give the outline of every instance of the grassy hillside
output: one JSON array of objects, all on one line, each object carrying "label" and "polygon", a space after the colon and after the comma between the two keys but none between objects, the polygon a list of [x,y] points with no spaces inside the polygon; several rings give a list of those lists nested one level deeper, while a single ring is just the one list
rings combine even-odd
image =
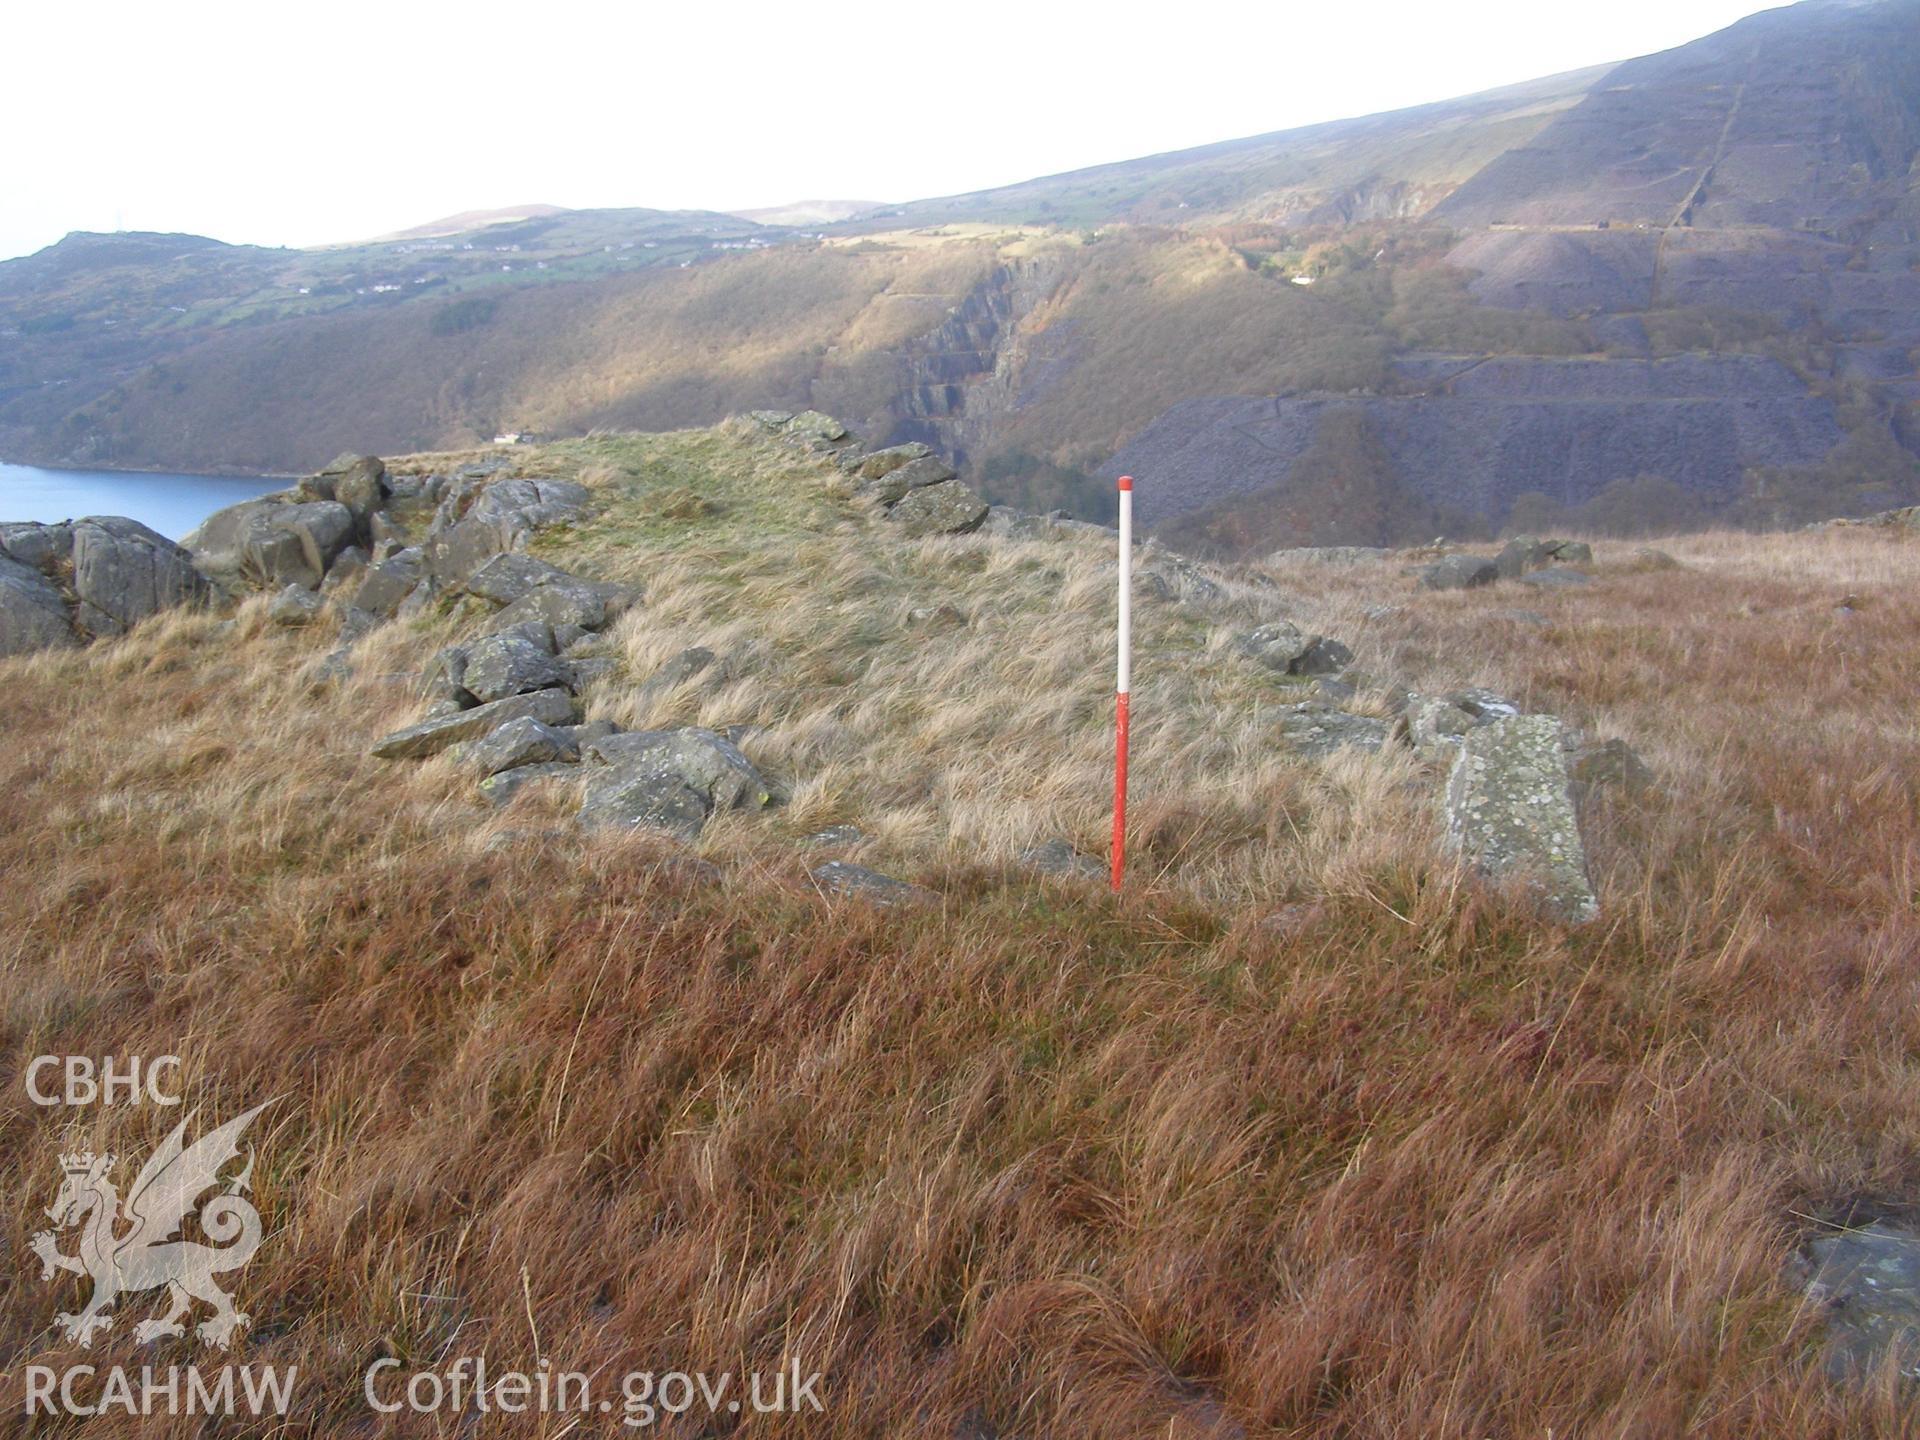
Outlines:
[{"label": "grassy hillside", "polygon": [[[745,749],[793,798],[766,818],[720,817],[698,842],[715,882],[652,841],[584,837],[536,790],[493,815],[446,760],[401,769],[367,757],[370,739],[418,713],[407,677],[468,621],[450,612],[377,630],[341,690],[306,683],[332,634],[272,626],[256,599],[235,618],[174,613],[113,644],[0,664],[0,786],[0,944],[9,1244],[24,1246],[75,1142],[144,1155],[177,1117],[147,1106],[66,1119],[26,1104],[18,1077],[34,1054],[180,1054],[193,1103],[222,1118],[275,1095],[252,1178],[270,1238],[237,1287],[254,1323],[236,1358],[300,1366],[293,1435],[442,1433],[376,1426],[359,1396],[374,1358],[584,1370],[817,1368],[826,1412],[780,1434],[995,1436],[1906,1434],[1904,1400],[1822,1381],[1813,1319],[1781,1267],[1813,1224],[1910,1199],[1920,1151],[1915,1045],[1916,736],[1904,697],[1920,651],[1920,549],[1869,530],[1678,541],[1679,569],[1649,569],[1603,544],[1590,587],[1527,598],[1546,623],[1519,623],[1504,592],[1423,593],[1394,564],[1231,576],[1212,609],[1142,597],[1136,699],[1137,870],[1125,897],[1017,870],[1014,851],[1056,833],[1097,849],[1106,799],[1110,554],[1099,539],[902,541],[848,496],[838,470],[742,428],[576,442],[516,454],[523,471],[586,480],[603,511],[540,545],[568,565],[646,589],[616,634],[624,671],[589,692],[591,714],[752,724]],[[1587,829],[1604,919],[1571,931],[1467,882],[1434,842],[1430,782],[1403,751],[1310,765],[1276,745],[1273,710],[1297,691],[1230,653],[1235,631],[1281,614],[1347,638],[1368,670],[1430,690],[1478,682],[1638,747],[1659,779],[1641,801],[1602,801]],[[0,1297],[9,1406],[25,1363],[188,1363],[187,1347],[135,1349],[124,1324],[84,1358],[50,1328],[71,1297],[22,1268]],[[831,820],[869,832],[857,858],[936,888],[937,905],[882,912],[822,900],[801,835]],[[645,702],[636,687],[667,654],[701,642],[729,663]],[[594,1433],[492,1413],[460,1426],[473,1435]],[[187,1435],[201,1423],[104,1419],[89,1434]]]}]

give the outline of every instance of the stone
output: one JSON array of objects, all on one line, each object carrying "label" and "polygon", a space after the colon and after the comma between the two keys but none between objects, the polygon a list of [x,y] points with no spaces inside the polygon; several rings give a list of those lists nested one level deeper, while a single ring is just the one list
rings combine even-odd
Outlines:
[{"label": "stone", "polygon": [[1521,583],[1544,590],[1577,588],[1591,583],[1591,577],[1580,571],[1562,566],[1556,565],[1521,577]]},{"label": "stone", "polygon": [[506,606],[541,586],[558,582],[574,582],[577,578],[549,563],[523,553],[516,552],[494,555],[466,580],[466,591],[498,606]]},{"label": "stone", "polygon": [[778,429],[784,426],[794,418],[793,412],[783,410],[762,409],[749,412],[749,417],[768,429]]},{"label": "stone", "polygon": [[287,585],[268,606],[268,618],[273,624],[289,627],[302,627],[310,624],[319,618],[324,609],[325,601],[319,593],[296,585]]},{"label": "stone", "polygon": [[1322,702],[1308,701],[1290,707],[1282,713],[1278,729],[1289,749],[1309,758],[1324,758],[1343,748],[1353,748],[1376,753],[1386,744],[1390,730],[1389,722],[1373,717],[1358,715]]},{"label": "stone", "polygon": [[1547,911],[1568,923],[1584,923],[1598,916],[1598,903],[1590,882],[1569,781],[1561,722],[1553,716],[1526,715],[1501,718],[1464,735],[1448,781],[1443,805],[1447,839],[1482,875],[1497,882],[1518,882],[1532,886]]},{"label": "stone", "polygon": [[1554,543],[1553,558],[1556,563],[1562,565],[1590,564],[1593,560],[1593,552],[1589,543],[1578,541],[1562,541]]},{"label": "stone", "polygon": [[495,806],[504,806],[520,791],[532,783],[546,780],[577,781],[582,773],[580,765],[564,762],[547,762],[523,765],[490,774],[479,781],[477,788],[482,797]]},{"label": "stone", "polygon": [[867,838],[864,832],[857,827],[849,824],[841,824],[827,827],[805,837],[805,843],[812,846],[835,847],[849,847],[859,844]]},{"label": "stone", "polygon": [[1425,759],[1449,758],[1456,752],[1463,737],[1478,725],[1477,717],[1447,697],[1413,696],[1400,718],[1394,732]]},{"label": "stone", "polygon": [[316,477],[331,482],[330,498],[347,507],[363,529],[370,518],[385,502],[389,493],[386,484],[386,466],[377,456],[341,455]]},{"label": "stone", "polygon": [[1824,1365],[1830,1379],[1841,1383],[1866,1381],[1891,1359],[1894,1369],[1906,1380],[1920,1379],[1920,1233],[1880,1220],[1812,1239],[1795,1275],[1818,1310],[1828,1331]]},{"label": "stone", "polygon": [[933,455],[930,448],[921,442],[910,442],[873,451],[861,456],[851,468],[854,475],[862,480],[877,480],[910,463]]},{"label": "stone", "polygon": [[436,700],[452,700],[461,708],[471,708],[480,702],[464,687],[464,676],[467,660],[467,649],[463,646],[450,646],[439,651],[429,663],[423,675],[423,690],[428,698]]},{"label": "stone", "polygon": [[330,597],[351,589],[362,581],[372,562],[367,552],[359,546],[348,546],[333,560],[319,589],[321,594]]},{"label": "stone", "polygon": [[1493,559],[1501,578],[1516,579],[1529,572],[1546,567],[1553,559],[1556,544],[1533,536],[1515,536],[1507,541],[1504,547]]},{"label": "stone", "polygon": [[591,743],[624,733],[622,727],[610,719],[602,718],[588,722],[559,728],[559,732],[573,742],[575,746],[583,749]]},{"label": "stone", "polygon": [[73,627],[70,611],[60,592],[46,575],[9,555],[0,555],[0,657],[20,655],[51,648],[73,648],[82,642]]},{"label": "stone", "polygon": [[945,629],[964,628],[967,624],[967,616],[949,603],[936,606],[911,608],[908,613],[908,622],[916,628],[935,629]]},{"label": "stone", "polygon": [[928,454],[910,460],[886,473],[887,479],[902,484],[904,492],[954,480],[958,471],[938,457]]},{"label": "stone", "polygon": [[1613,789],[1629,796],[1642,794],[1653,785],[1653,775],[1639,755],[1623,740],[1615,738],[1577,748],[1570,764],[1570,776],[1576,799],[1583,800],[1598,790]]},{"label": "stone", "polygon": [[68,522],[48,525],[35,522],[0,523],[0,553],[47,576],[54,576],[67,566],[71,559],[73,547],[72,523]]},{"label": "stone", "polygon": [[557,654],[559,649],[553,627],[541,621],[533,620],[486,632],[491,636],[521,640],[548,654]]},{"label": "stone", "polygon": [[590,687],[618,674],[622,668],[619,660],[613,657],[585,657],[566,661],[572,678],[572,688],[577,693],[582,693]]},{"label": "stone", "polygon": [[929,903],[939,898],[930,890],[845,861],[831,861],[812,870],[810,875],[817,887],[827,894],[839,898],[856,900],[884,908],[907,904]]},{"label": "stone", "polygon": [[403,602],[423,583],[427,573],[424,553],[418,547],[401,551],[369,568],[353,595],[353,606],[382,619],[394,618]]},{"label": "stone", "polygon": [[1066,839],[1057,837],[1037,846],[1022,850],[1017,858],[1023,867],[1042,874],[1056,877],[1088,880],[1105,879],[1108,875],[1108,867],[1097,860],[1081,854]]},{"label": "stone", "polygon": [[493,634],[476,641],[468,647],[462,686],[483,703],[560,686],[571,688],[575,676],[568,664],[520,635]]},{"label": "stone", "polygon": [[1421,573],[1422,587],[1432,590],[1450,590],[1478,588],[1492,584],[1500,578],[1500,571],[1493,561],[1480,557],[1462,554],[1448,556],[1426,567]]},{"label": "stone", "polygon": [[124,517],[90,517],[72,523],[72,555],[75,625],[84,633],[98,637],[122,634],[140,621],[172,607],[203,602],[211,592],[184,549],[144,525]]},{"label": "stone", "polygon": [[580,748],[566,735],[531,716],[511,720],[482,736],[461,745],[453,754],[454,761],[485,776],[528,765],[578,762]]},{"label": "stone", "polygon": [[1336,674],[1352,662],[1352,652],[1340,641],[1304,632],[1290,621],[1282,620],[1263,625],[1235,640],[1236,650],[1267,668],[1291,676]]},{"label": "stone", "polygon": [[536,619],[556,628],[571,625],[586,630],[600,630],[635,602],[632,592],[620,586],[569,578],[532,589],[493,616],[493,624],[501,628]]},{"label": "stone", "polygon": [[426,758],[459,743],[479,738],[511,720],[530,717],[550,726],[570,725],[577,718],[574,699],[563,689],[554,688],[483,704],[413,725],[387,736],[374,744],[371,753],[379,758],[394,759]]},{"label": "stone", "polygon": [[888,520],[898,524],[910,536],[967,533],[979,527],[986,517],[988,507],[971,488],[956,479],[912,490],[888,511]]},{"label": "stone", "polygon": [[793,416],[784,425],[785,433],[797,438],[830,441],[844,440],[848,434],[846,427],[830,416],[816,410],[809,409]]},{"label": "stone", "polygon": [[354,537],[356,525],[353,513],[335,500],[292,502],[270,496],[240,503],[217,512],[182,543],[201,574],[226,589],[278,588],[291,582],[317,589],[334,559]]},{"label": "stone", "polygon": [[585,777],[579,822],[586,827],[662,829],[686,840],[695,837],[711,814],[721,811],[763,808],[773,802],[772,788],[734,744],[711,730],[689,727],[681,729],[629,732],[591,743],[584,753],[591,772]]},{"label": "stone", "polygon": [[399,549],[406,547],[409,542],[408,532],[388,511],[375,511],[368,519],[365,527],[370,543],[375,550],[390,554]]},{"label": "stone", "polygon": [[1654,547],[1640,547],[1635,550],[1631,558],[1631,568],[1638,571],[1664,571],[1682,568],[1681,562],[1669,553]]}]

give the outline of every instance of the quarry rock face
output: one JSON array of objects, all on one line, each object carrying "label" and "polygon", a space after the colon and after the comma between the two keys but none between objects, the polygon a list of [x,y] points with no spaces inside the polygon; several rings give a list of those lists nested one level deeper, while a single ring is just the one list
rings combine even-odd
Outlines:
[{"label": "quarry rock face", "polygon": [[1598,903],[1587,874],[1585,854],[1571,793],[1561,721],[1551,716],[1515,715],[1469,730],[1461,739],[1443,799],[1447,838],[1482,874],[1495,881],[1520,881],[1535,888],[1545,909],[1568,923],[1584,923],[1598,916]]},{"label": "quarry rock face", "polygon": [[1209,397],[1180,402],[1158,417],[1098,470],[1104,478],[1126,473],[1156,477],[1135,494],[1139,522],[1156,525],[1203,506],[1285,484],[1332,419],[1358,414],[1409,492],[1464,513],[1499,518],[1527,491],[1544,492],[1577,504],[1594,498],[1611,482],[1646,475],[1682,477],[1688,490],[1708,501],[1732,499],[1752,466],[1810,466],[1823,458],[1844,438],[1835,407],[1776,360],[1756,356],[1700,356],[1652,360],[1570,360],[1529,357],[1402,357],[1393,367],[1403,394],[1372,396]]}]

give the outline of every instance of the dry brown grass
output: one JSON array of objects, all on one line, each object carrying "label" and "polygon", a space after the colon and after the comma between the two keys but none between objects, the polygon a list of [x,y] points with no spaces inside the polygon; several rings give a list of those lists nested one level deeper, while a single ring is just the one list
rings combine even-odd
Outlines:
[{"label": "dry brown grass", "polygon": [[[1143,605],[1138,740],[1140,883],[1124,898],[1019,877],[1009,852],[1057,828],[1092,848],[1106,785],[1106,568],[1099,546],[893,541],[810,463],[730,432],[561,446],[526,462],[594,471],[609,519],[549,546],[582,567],[636,574],[649,596],[618,637],[636,675],[684,644],[708,643],[735,665],[642,714],[623,683],[593,701],[631,720],[747,720],[767,727],[747,748],[795,792],[788,812],[714,827],[701,846],[729,875],[704,887],[648,844],[560,837],[486,851],[493,829],[542,830],[550,797],[486,820],[448,764],[400,770],[365,758],[366,740],[413,713],[404,680],[456,621],[381,631],[344,692],[313,698],[297,678],[330,638],[175,615],[116,645],[0,666],[0,943],[8,1264],[0,1405],[17,1411],[21,1366],[82,1360],[50,1327],[75,1292],[41,1284],[23,1249],[57,1180],[53,1154],[78,1140],[142,1156],[175,1118],[154,1109],[45,1113],[25,1102],[20,1070],[37,1053],[182,1054],[193,1102],[219,1117],[276,1094],[254,1178],[272,1236],[236,1287],[255,1324],[242,1357],[301,1369],[294,1435],[587,1435],[562,1416],[376,1426],[358,1399],[365,1365],[386,1352],[422,1368],[461,1353],[530,1368],[537,1352],[575,1369],[771,1369],[789,1353],[826,1373],[824,1417],[742,1423],[731,1434],[954,1435],[963,1418],[1001,1436],[1830,1436],[1909,1433],[1893,1392],[1840,1392],[1819,1378],[1814,1327],[1780,1270],[1811,1217],[1920,1195],[1913,718],[1906,694],[1920,649],[1920,551],[1868,533],[1675,541],[1687,569],[1636,574],[1603,545],[1598,582],[1579,594],[1420,595],[1394,568],[1281,574],[1278,589],[1238,588],[1221,616]],[[1570,932],[1462,883],[1430,850],[1420,777],[1399,758],[1302,768],[1273,753],[1267,709],[1284,698],[1225,651],[1232,627],[1283,611],[1347,636],[1367,667],[1425,687],[1484,682],[1640,747],[1663,782],[1643,804],[1607,806],[1590,823],[1604,919]],[[842,818],[873,830],[867,858],[940,888],[939,908],[885,913],[828,907],[807,884],[796,832]],[[706,488],[722,509],[676,531],[636,503],[671,487]],[[132,1307],[92,1362],[187,1363],[193,1351],[130,1344]],[[97,1421],[89,1434],[254,1434],[262,1425]],[[956,633],[903,627],[906,611],[933,602],[967,613]],[[1322,907],[1290,933],[1257,923],[1283,899]]]}]

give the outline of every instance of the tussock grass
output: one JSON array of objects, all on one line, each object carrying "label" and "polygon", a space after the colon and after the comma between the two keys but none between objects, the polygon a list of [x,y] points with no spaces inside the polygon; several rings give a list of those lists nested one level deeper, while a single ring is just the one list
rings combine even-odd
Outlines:
[{"label": "tussock grass", "polygon": [[[193,1103],[221,1119],[274,1094],[254,1179],[271,1237],[239,1280],[247,1361],[301,1366],[295,1434],[592,1434],[496,1414],[379,1430],[358,1399],[365,1365],[392,1353],[411,1371],[466,1353],[529,1369],[539,1353],[577,1370],[771,1369],[792,1353],[826,1374],[827,1414],[783,1433],[950,1436],[966,1422],[1008,1436],[1906,1434],[1894,1391],[1838,1392],[1820,1378],[1814,1326],[1780,1269],[1811,1217],[1911,1204],[1918,1188],[1915,745],[1907,688],[1920,647],[1920,552],[1869,532],[1673,541],[1685,569],[1639,574],[1616,545],[1581,593],[1424,595],[1392,565],[1238,578],[1217,613],[1142,601],[1136,715],[1138,886],[1126,896],[1018,876],[1012,853],[1057,831],[1096,852],[1106,816],[1109,556],[1097,542],[899,541],[818,463],[737,429],[553,446],[518,463],[588,478],[607,513],[541,544],[556,560],[646,588],[614,637],[629,674],[592,692],[591,709],[636,724],[751,723],[747,749],[793,796],[771,817],[722,817],[700,841],[727,878],[705,885],[653,842],[575,836],[550,792],[486,816],[450,763],[384,766],[365,745],[418,711],[410,675],[460,628],[458,615],[388,627],[363,642],[348,686],[313,695],[302,677],[333,637],[271,628],[256,601],[234,619],[173,614],[119,643],[0,665],[0,1000],[5,1232],[18,1261],[75,1143],[143,1156],[178,1117],[148,1108],[45,1113],[26,1102],[20,1072],[37,1053],[182,1054]],[[1643,802],[1603,801],[1588,824],[1605,916],[1570,932],[1465,883],[1433,850],[1427,783],[1396,756],[1297,766],[1272,744],[1272,711],[1293,694],[1230,653],[1232,631],[1280,613],[1344,637],[1368,669],[1429,689],[1482,682],[1640,748],[1662,781]],[[131,1344],[138,1305],[84,1358],[51,1328],[74,1298],[25,1264],[0,1294],[1,1404],[17,1406],[24,1363],[187,1363],[193,1351]],[[859,858],[939,888],[939,907],[890,913],[829,906],[805,879],[804,832],[840,820],[870,832]],[[636,682],[693,643],[726,662],[642,706]],[[712,514],[668,523],[646,502],[675,489],[707,495]],[[257,1432],[104,1419],[91,1434]],[[909,618],[945,603],[961,626]]]}]

